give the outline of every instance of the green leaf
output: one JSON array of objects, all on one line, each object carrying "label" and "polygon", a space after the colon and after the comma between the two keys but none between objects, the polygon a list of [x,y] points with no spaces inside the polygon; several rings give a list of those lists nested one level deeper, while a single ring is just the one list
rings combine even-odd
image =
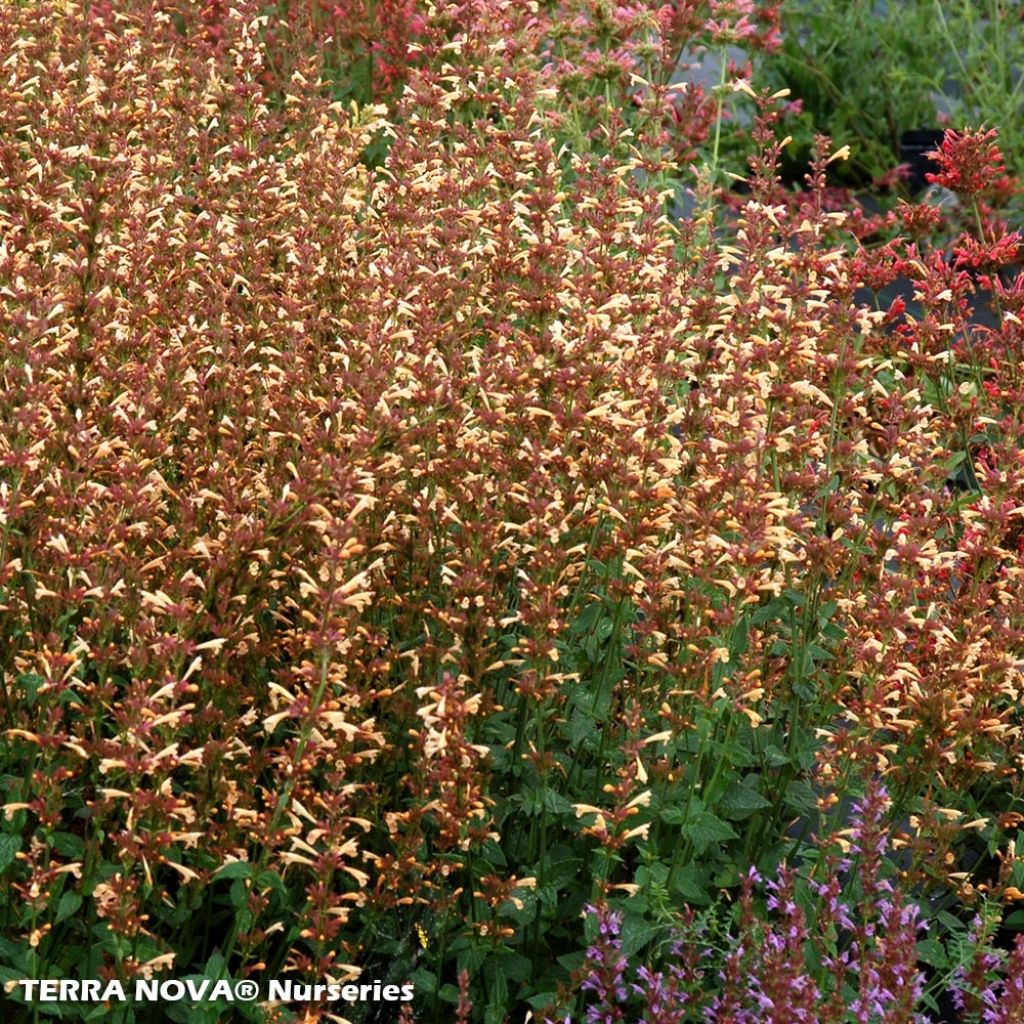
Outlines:
[{"label": "green leaf", "polygon": [[237,910],[244,906],[248,896],[248,892],[243,879],[235,879],[232,884],[229,891],[229,898],[232,906]]},{"label": "green leaf", "polygon": [[4,834],[0,836],[0,871],[6,870],[14,861],[17,853],[21,850],[21,837],[17,836]]},{"label": "green leaf", "polygon": [[966,451],[958,451],[951,456],[943,465],[947,475],[951,474],[966,458]]},{"label": "green leaf", "polygon": [[520,954],[512,952],[505,952],[494,958],[497,969],[508,978],[517,982],[524,982],[529,978],[532,972],[532,964],[530,960]]},{"label": "green leaf", "polygon": [[824,662],[834,660],[834,655],[828,650],[813,642],[805,651],[805,656],[812,665],[820,662]]},{"label": "green leaf", "polygon": [[66,832],[54,832],[48,838],[50,846],[60,854],[73,860],[83,860],[85,849],[84,842],[79,836]]},{"label": "green leaf", "polygon": [[226,967],[226,962],[222,954],[218,951],[214,951],[208,961],[202,977],[215,980],[229,977]]},{"label": "green leaf", "polygon": [[167,1018],[179,1024],[215,1024],[220,1014],[215,1005],[193,1004],[185,1000],[179,1002],[167,1004],[165,1010]]},{"label": "green leaf", "polygon": [[491,865],[499,867],[503,867],[507,866],[507,860],[502,846],[498,843],[492,840],[488,840],[481,845],[481,859]]},{"label": "green leaf", "polygon": [[556,814],[573,814],[572,803],[554,789],[550,787],[543,787],[540,791],[540,801],[543,809]]},{"label": "green leaf", "polygon": [[433,972],[421,967],[414,971],[411,975],[409,980],[414,986],[417,992],[428,994],[434,993],[437,989],[438,982],[437,977]]},{"label": "green leaf", "polygon": [[581,747],[596,731],[596,723],[594,717],[587,713],[577,709],[573,711],[567,731],[567,736],[572,747]]},{"label": "green leaf", "polygon": [[965,927],[964,923],[959,919],[945,910],[940,910],[936,915],[937,920],[946,928],[952,932],[957,933],[964,931]]},{"label": "green leaf", "polygon": [[784,801],[787,807],[801,814],[808,814],[817,810],[817,796],[814,790],[806,780],[794,780],[787,785],[784,795]]},{"label": "green leaf", "polygon": [[684,827],[683,831],[689,838],[697,855],[701,854],[714,844],[738,838],[738,834],[729,825],[714,814],[708,811],[702,811],[694,817],[693,821]]},{"label": "green leaf", "polygon": [[788,611],[788,605],[780,598],[774,598],[757,607],[750,615],[750,621],[752,625],[758,626],[780,618]]},{"label": "green leaf", "polygon": [[815,700],[817,695],[813,683],[806,680],[793,684],[792,689],[794,694],[802,700],[809,702]]},{"label": "green leaf", "polygon": [[563,844],[559,844],[550,850],[545,864],[544,875],[546,882],[557,887],[562,887],[578,878],[584,863],[582,858],[573,852],[571,848]]},{"label": "green leaf", "polygon": [[476,944],[468,945],[457,954],[457,968],[459,972],[465,970],[471,977],[475,976],[477,972],[486,958],[486,951]]},{"label": "green leaf", "polygon": [[[764,797],[751,785],[744,784],[730,788],[720,802],[718,807],[722,814],[729,819],[735,821],[745,819],[758,811],[771,806],[770,802]],[[747,776],[756,781],[760,776]]]},{"label": "green leaf", "polygon": [[688,820],[688,815],[685,806],[669,806],[661,809],[659,813],[661,820],[670,825],[682,826],[686,824]]},{"label": "green leaf", "polygon": [[526,1001],[535,1011],[541,1011],[555,1004],[558,997],[556,992],[551,991],[537,993],[528,997]]},{"label": "green leaf", "polygon": [[669,879],[669,887],[691,903],[706,906],[711,903],[706,890],[707,881],[701,869],[695,864],[678,865],[672,872]]},{"label": "green leaf", "polygon": [[651,884],[658,886],[665,886],[668,876],[668,866],[660,861],[653,861],[648,865],[641,865],[637,868],[635,877],[636,883],[642,887]]},{"label": "green leaf", "polygon": [[82,905],[83,901],[83,897],[76,892],[65,892],[60,898],[57,908],[55,917],[56,923],[76,914]]},{"label": "green leaf", "polygon": [[546,813],[559,814],[572,814],[572,805],[553,788],[544,786],[537,786],[525,789],[522,794],[511,796],[510,801],[521,803],[525,815],[536,817]]},{"label": "green leaf", "polygon": [[[734,742],[721,745],[716,752],[716,757],[722,758],[733,769],[754,767],[758,762],[750,747],[740,742]],[[749,724],[744,720],[741,727],[741,740],[744,736],[749,736],[748,730],[742,727]]]},{"label": "green leaf", "polygon": [[572,975],[582,967],[585,960],[585,955],[583,951],[574,951],[574,952],[558,956],[556,959],[559,966],[563,968],[567,975]]},{"label": "green leaf", "polygon": [[497,957],[490,957],[484,964],[484,974],[490,993],[494,1005],[502,1009],[502,1015],[497,1024],[504,1024],[505,1018],[504,1014],[507,1004],[509,991],[506,977],[498,962]]},{"label": "green leaf", "polygon": [[5,962],[18,970],[17,978],[31,977],[32,964],[35,953],[27,944],[14,943],[6,939],[0,939],[0,954]]},{"label": "green leaf", "polygon": [[663,929],[660,925],[652,923],[639,916],[627,914],[623,918],[620,938],[622,955],[629,957],[637,953],[660,935]]},{"label": "green leaf", "polygon": [[256,887],[260,890],[273,889],[278,891],[285,892],[286,888],[282,878],[276,871],[263,871],[256,877],[255,882]]},{"label": "green leaf", "polygon": [[717,889],[732,888],[740,883],[740,874],[738,866],[734,863],[727,863],[717,875],[713,878],[713,884]]},{"label": "green leaf", "polygon": [[[15,970],[5,967],[0,967],[0,989],[10,982],[19,982],[26,977],[25,969]],[[24,1002],[24,990],[19,985],[12,988],[11,993],[8,997],[13,1001]]]},{"label": "green leaf", "polygon": [[945,949],[941,943],[933,939],[924,939],[917,942],[917,958],[930,966],[941,970],[946,968],[949,962]]},{"label": "green leaf", "polygon": [[236,861],[223,866],[214,873],[210,880],[223,880],[246,879],[251,878],[253,873],[253,868],[250,863],[241,861]]},{"label": "green leaf", "polygon": [[438,998],[443,1002],[454,1004],[458,1004],[460,993],[458,987],[450,983],[445,983],[438,992]]},{"label": "green leaf", "polygon": [[45,681],[42,676],[34,673],[26,673],[18,676],[18,682],[23,685],[25,692],[24,702],[30,708],[34,707],[37,700],[39,690]]}]

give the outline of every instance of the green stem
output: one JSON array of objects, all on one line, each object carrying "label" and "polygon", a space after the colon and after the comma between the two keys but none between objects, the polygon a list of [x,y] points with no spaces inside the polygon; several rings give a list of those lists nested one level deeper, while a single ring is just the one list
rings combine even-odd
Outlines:
[{"label": "green stem", "polygon": [[[291,762],[291,772],[283,787],[272,816],[264,843],[251,872],[254,881],[265,869],[274,835],[280,825],[281,819],[289,803],[297,781],[297,774],[312,733],[316,717],[328,689],[330,658],[325,648],[319,655],[319,680],[308,715],[300,730],[299,742]],[[239,915],[235,914],[222,954],[227,967],[237,944]]]}]

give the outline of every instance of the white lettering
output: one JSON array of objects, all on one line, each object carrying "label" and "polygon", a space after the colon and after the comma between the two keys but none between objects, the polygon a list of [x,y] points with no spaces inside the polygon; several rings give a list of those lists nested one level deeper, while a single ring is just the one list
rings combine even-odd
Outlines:
[{"label": "white lettering", "polygon": [[136,1001],[156,1001],[159,997],[159,991],[160,981],[157,979],[147,979],[137,978],[135,985],[135,997]]},{"label": "white lettering", "polygon": [[127,998],[122,983],[116,979],[108,982],[102,993],[100,999],[103,1001],[113,1001],[115,1000],[124,1002]]},{"label": "white lettering", "polygon": [[104,981],[96,979],[86,979],[82,980],[63,978],[61,979],[21,979],[18,983],[25,993],[26,999],[30,1001],[79,1003],[84,1002],[119,1001],[123,1002],[127,999],[122,983],[117,980]]},{"label": "white lettering", "polygon": [[207,990],[210,985],[210,979],[204,978],[197,983],[194,979],[187,979],[185,984],[191,1001],[199,1001],[203,999]]},{"label": "white lettering", "polygon": [[291,999],[291,994],[292,984],[291,980],[280,981],[276,980],[270,980],[267,996],[268,1000],[273,1001],[287,1001]]},{"label": "white lettering", "polygon": [[183,999],[185,992],[185,986],[183,982],[176,979],[171,979],[161,983],[159,989],[160,996],[165,1000],[172,1001],[177,1001]]}]

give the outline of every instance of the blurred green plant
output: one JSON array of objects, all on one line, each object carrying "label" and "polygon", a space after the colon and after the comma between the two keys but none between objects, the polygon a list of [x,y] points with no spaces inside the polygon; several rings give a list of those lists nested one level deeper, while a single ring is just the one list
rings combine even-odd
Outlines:
[{"label": "blurred green plant", "polygon": [[798,178],[808,162],[815,133],[828,134],[838,146],[851,145],[851,159],[832,168],[836,183],[859,186],[882,180],[900,161],[900,135],[905,131],[922,127],[979,125],[998,126],[1010,169],[1024,167],[1024,135],[1019,127],[1021,30],[1019,5],[1003,0],[919,0],[887,4],[878,0],[789,0],[782,8],[783,45],[776,53],[766,55],[760,65],[762,80],[769,88],[791,88],[792,109],[783,132],[793,137],[783,170]]}]

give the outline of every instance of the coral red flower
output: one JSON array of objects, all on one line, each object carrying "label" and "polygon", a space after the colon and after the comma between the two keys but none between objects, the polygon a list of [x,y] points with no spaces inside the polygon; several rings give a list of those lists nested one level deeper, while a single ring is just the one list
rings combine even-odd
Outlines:
[{"label": "coral red flower", "polygon": [[1021,235],[1018,230],[988,242],[981,242],[965,234],[960,239],[957,245],[953,248],[954,266],[958,269],[984,270],[991,271],[1016,261],[1020,253]]},{"label": "coral red flower", "polygon": [[1002,154],[996,142],[999,133],[994,129],[984,130],[946,131],[940,148],[929,154],[939,163],[940,171],[934,174],[929,173],[925,176],[929,182],[938,184],[968,199],[976,198],[984,195],[1006,177]]}]

